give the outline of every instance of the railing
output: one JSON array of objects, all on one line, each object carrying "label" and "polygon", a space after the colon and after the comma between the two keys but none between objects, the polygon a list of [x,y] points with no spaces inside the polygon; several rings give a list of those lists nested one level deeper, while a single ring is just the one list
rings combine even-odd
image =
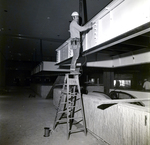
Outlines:
[{"label": "railing", "polygon": [[56,51],[57,51],[57,63],[58,63],[67,59],[73,56],[73,51],[70,46],[70,40],[69,39],[61,45]]}]

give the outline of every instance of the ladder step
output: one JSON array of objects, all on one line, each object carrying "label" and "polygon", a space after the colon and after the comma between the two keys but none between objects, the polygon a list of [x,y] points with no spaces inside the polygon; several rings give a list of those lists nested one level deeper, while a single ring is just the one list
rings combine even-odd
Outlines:
[{"label": "ladder step", "polygon": [[67,102],[61,102],[61,104],[67,104]]},{"label": "ladder step", "polygon": [[68,121],[66,119],[63,119],[55,121],[58,123],[58,122],[61,123],[66,123]]},{"label": "ladder step", "polygon": [[76,96],[73,96],[67,100],[71,100],[71,102],[73,98],[74,100]]},{"label": "ladder step", "polygon": [[[78,86],[78,83],[73,79],[69,81],[69,85]],[[67,83],[63,84],[66,86],[67,86]]]},{"label": "ladder step", "polygon": [[71,119],[83,119],[83,117],[77,117],[75,118],[68,118]]},{"label": "ladder step", "polygon": [[67,94],[77,96],[77,93],[70,93],[70,92]]},{"label": "ladder step", "polygon": [[68,91],[64,90],[60,93],[66,94],[67,92]]},{"label": "ladder step", "polygon": [[73,92],[73,94],[71,91],[67,92],[67,90],[64,90],[60,93],[72,95],[77,95],[77,92]]},{"label": "ladder step", "polygon": [[67,113],[67,110],[63,111],[58,111],[58,113]]},{"label": "ladder step", "polygon": [[[67,113],[67,110],[63,111],[58,111],[58,114],[63,113]],[[69,113],[71,110],[72,109],[68,109]]]},{"label": "ladder step", "polygon": [[75,108],[75,106],[68,106],[68,108]]},{"label": "ladder step", "polygon": [[77,92],[72,93],[69,91],[68,93],[66,90],[62,92],[63,94],[76,95],[77,95]]},{"label": "ladder step", "polygon": [[69,130],[70,133],[74,133],[86,130],[83,128],[77,128],[79,129]]}]

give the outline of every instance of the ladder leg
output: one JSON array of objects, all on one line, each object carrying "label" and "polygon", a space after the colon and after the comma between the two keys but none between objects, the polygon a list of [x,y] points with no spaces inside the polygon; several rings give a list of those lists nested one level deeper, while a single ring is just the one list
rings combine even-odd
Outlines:
[{"label": "ladder leg", "polygon": [[84,113],[85,115],[84,111],[83,104],[81,96],[80,95],[81,100],[80,104],[81,108],[81,111],[83,119],[83,126],[85,135],[87,135],[87,132],[85,120],[85,116]]},{"label": "ladder leg", "polygon": [[57,124],[56,119],[57,121],[58,116],[58,112],[59,112],[60,105],[62,98],[62,94],[61,94],[58,105],[56,112],[56,115],[54,120],[53,129],[54,130]]},{"label": "ladder leg", "polygon": [[77,82],[78,86],[77,84],[77,89],[79,93],[80,104],[82,116],[83,118],[83,125],[85,136],[87,133],[86,124],[85,119],[85,115],[84,111],[83,102],[82,98],[81,93],[79,82],[79,77],[78,79],[79,76],[77,74],[76,78],[77,76]]},{"label": "ladder leg", "polygon": [[[57,124],[58,114],[60,107],[63,97],[64,97],[64,102],[66,99],[66,97],[64,95],[65,86],[66,80],[67,79],[65,75],[64,82],[64,83],[61,93],[60,98],[58,103],[58,107],[57,107],[55,119],[54,118],[53,130],[56,128]],[[63,110],[64,110],[66,106],[65,104]],[[64,115],[62,113],[62,116],[60,118]]]},{"label": "ladder leg", "polygon": [[69,118],[70,114],[70,110],[68,106],[69,106],[70,102],[70,97],[69,93],[70,89],[69,84],[69,79],[68,81],[69,76],[67,74],[67,93],[66,91],[67,95],[67,139],[69,139],[70,135],[70,122]]}]

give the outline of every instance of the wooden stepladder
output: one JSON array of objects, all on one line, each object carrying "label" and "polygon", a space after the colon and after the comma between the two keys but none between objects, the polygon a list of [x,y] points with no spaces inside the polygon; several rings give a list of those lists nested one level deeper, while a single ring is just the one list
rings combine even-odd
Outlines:
[{"label": "wooden stepladder", "polygon": [[55,117],[53,129],[55,129],[57,125],[63,123],[67,123],[67,139],[69,139],[71,133],[76,133],[81,131],[85,131],[84,132],[86,136],[86,129],[84,112],[83,107],[81,95],[80,89],[79,78],[79,74],[66,74],[64,79],[64,83],[59,101],[58,106]]}]

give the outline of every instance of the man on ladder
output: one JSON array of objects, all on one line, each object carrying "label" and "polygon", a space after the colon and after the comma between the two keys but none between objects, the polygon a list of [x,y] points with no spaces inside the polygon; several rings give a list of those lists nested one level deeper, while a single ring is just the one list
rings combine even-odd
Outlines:
[{"label": "man on ladder", "polygon": [[70,33],[71,49],[73,49],[73,57],[71,63],[70,70],[71,72],[75,72],[76,64],[77,60],[79,56],[80,48],[80,32],[87,31],[91,30],[92,28],[92,23],[90,27],[81,26],[78,24],[79,20],[79,16],[78,12],[73,12],[71,15],[73,19],[71,23],[70,24],[70,31],[69,29]]},{"label": "man on ladder", "polygon": [[[57,110],[54,122],[53,130],[57,125],[58,124],[64,122],[63,118],[66,116],[65,122],[67,122],[67,139],[69,139],[69,135],[72,133],[80,131],[84,131],[85,135],[86,134],[86,130],[84,114],[82,101],[81,96],[79,80],[79,72],[76,72],[76,62],[79,56],[80,48],[80,32],[93,29],[92,28],[92,26],[88,27],[82,27],[78,25],[79,15],[77,12],[73,12],[71,16],[73,17],[73,21],[70,24],[71,43],[71,46],[73,50],[73,56],[70,67],[71,73],[65,75],[64,83],[59,101]],[[83,123],[83,127],[72,130],[72,125],[79,123],[81,122]],[[77,121],[76,123],[74,122]]]}]

